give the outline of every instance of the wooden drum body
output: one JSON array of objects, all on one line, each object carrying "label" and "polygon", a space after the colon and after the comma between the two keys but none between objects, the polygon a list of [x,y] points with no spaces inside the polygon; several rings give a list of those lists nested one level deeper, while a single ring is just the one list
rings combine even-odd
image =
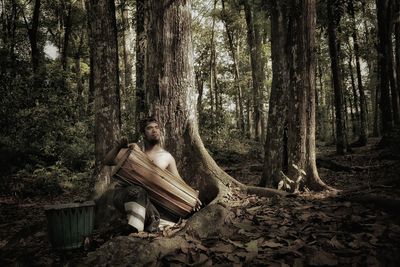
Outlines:
[{"label": "wooden drum body", "polygon": [[134,144],[132,149],[121,149],[115,159],[117,165],[113,172],[115,177],[128,183],[138,185],[144,188],[147,192],[150,199],[155,203],[161,206],[172,213],[181,217],[185,217],[191,213],[197,202],[198,192],[182,181],[169,171],[161,169],[152,162],[145,153],[141,151],[138,145]]}]

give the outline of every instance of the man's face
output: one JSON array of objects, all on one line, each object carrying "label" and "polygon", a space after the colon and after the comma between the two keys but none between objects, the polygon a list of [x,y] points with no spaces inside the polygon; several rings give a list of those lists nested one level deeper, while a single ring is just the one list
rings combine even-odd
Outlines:
[{"label": "man's face", "polygon": [[151,143],[152,143],[156,144],[160,142],[160,135],[161,137],[160,129],[158,123],[154,122],[148,123],[144,130],[144,138]]}]

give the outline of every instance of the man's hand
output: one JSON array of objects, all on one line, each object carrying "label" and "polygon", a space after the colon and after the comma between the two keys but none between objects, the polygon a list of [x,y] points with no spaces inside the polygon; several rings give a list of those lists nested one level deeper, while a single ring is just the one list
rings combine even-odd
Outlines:
[{"label": "man's hand", "polygon": [[[196,203],[193,209],[194,212],[195,210],[195,212],[200,210],[200,209],[202,205],[202,203],[198,197],[196,200]],[[199,191],[197,190],[196,190],[197,192]]]},{"label": "man's hand", "polygon": [[128,146],[128,139],[126,137],[122,137],[119,141],[118,139],[116,146],[117,144],[118,149],[125,148],[129,147]]}]

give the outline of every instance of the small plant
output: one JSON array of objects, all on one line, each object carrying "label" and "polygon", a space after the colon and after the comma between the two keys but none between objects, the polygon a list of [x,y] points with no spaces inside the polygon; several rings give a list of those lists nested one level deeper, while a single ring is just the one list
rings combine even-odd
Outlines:
[{"label": "small plant", "polygon": [[278,184],[278,189],[282,190],[289,191],[297,192],[301,181],[306,174],[306,172],[300,168],[295,164],[292,164],[292,167],[297,170],[297,174],[295,179],[291,179],[287,176],[281,171],[280,173],[281,177],[281,181]]}]

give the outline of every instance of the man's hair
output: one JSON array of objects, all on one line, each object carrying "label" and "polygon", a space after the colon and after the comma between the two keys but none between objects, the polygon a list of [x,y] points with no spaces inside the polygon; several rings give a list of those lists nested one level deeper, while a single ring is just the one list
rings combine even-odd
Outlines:
[{"label": "man's hair", "polygon": [[159,126],[159,123],[155,117],[154,116],[150,116],[146,118],[142,120],[141,119],[140,126],[140,132],[143,133],[145,132],[145,129],[147,125],[154,122],[158,124]]}]

